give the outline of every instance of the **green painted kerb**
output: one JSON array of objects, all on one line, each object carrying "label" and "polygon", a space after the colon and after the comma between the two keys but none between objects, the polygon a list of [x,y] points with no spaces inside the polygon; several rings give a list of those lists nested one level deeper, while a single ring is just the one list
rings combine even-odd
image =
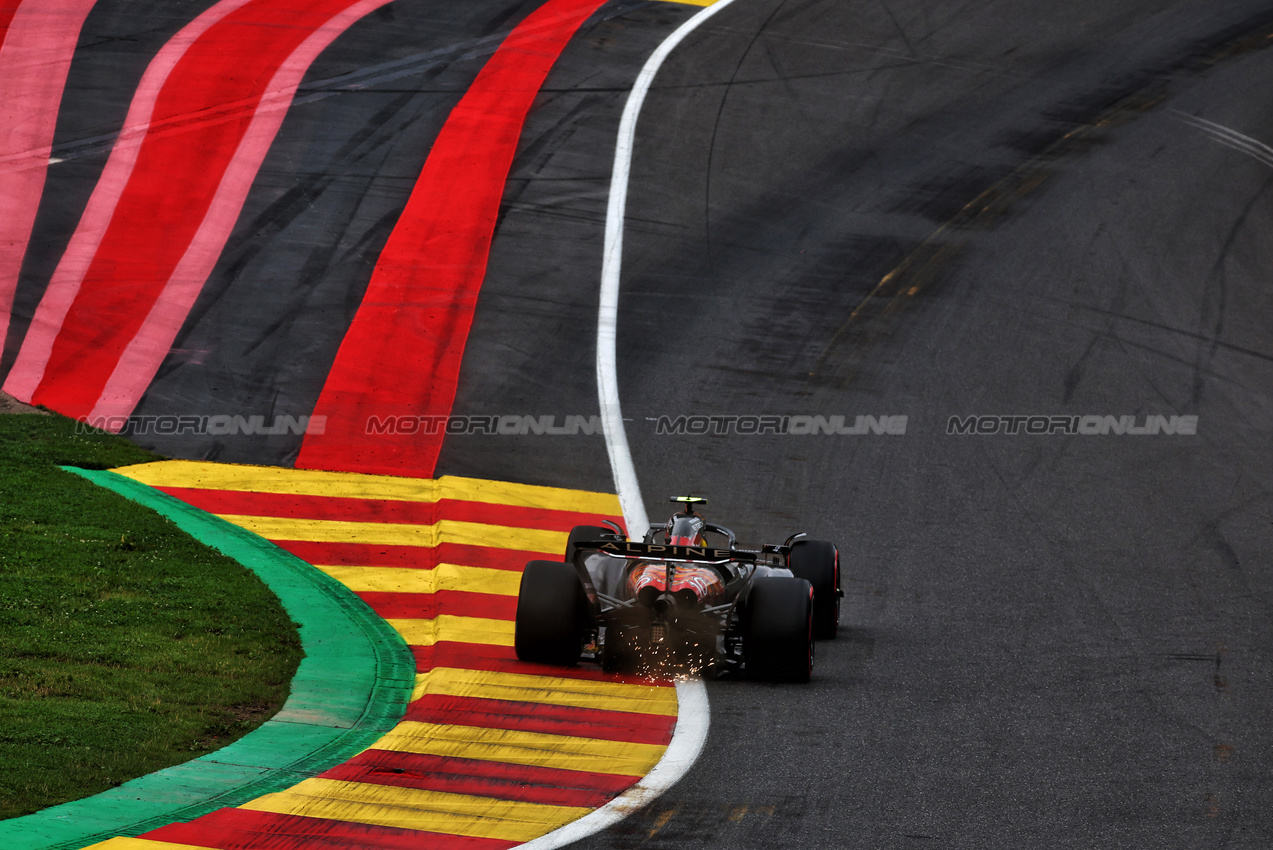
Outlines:
[{"label": "green painted kerb", "polygon": [[163,514],[192,536],[236,560],[258,575],[278,597],[293,620],[298,623],[304,656],[292,682],[290,696],[280,712],[253,732],[214,753],[135,779],[95,796],[42,810],[32,815],[0,821],[0,847],[28,850],[75,850],[120,834],[134,836],[170,823],[188,821],[216,809],[235,806],[285,788],[347,760],[394,727],[404,714],[414,685],[414,658],[398,634],[347,588],[311,566],[256,535],[140,483],[114,473],[62,467]]}]

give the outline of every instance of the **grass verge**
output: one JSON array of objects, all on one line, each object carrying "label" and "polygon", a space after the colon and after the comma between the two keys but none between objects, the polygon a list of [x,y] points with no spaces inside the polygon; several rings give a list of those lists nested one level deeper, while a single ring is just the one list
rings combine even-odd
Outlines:
[{"label": "grass verge", "polygon": [[254,729],[281,708],[302,653],[296,628],[268,587],[241,565],[196,541],[152,511],[56,468],[60,465],[105,469],[158,459],[123,439],[104,433],[76,434],[76,422],[57,416],[0,416],[0,818],[13,817],[95,793],[134,777],[214,751]]}]

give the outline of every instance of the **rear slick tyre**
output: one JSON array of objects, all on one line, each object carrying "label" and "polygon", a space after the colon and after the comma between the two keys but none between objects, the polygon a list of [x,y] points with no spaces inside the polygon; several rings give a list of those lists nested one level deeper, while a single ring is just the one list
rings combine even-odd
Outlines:
[{"label": "rear slick tyre", "polygon": [[814,588],[813,610],[815,638],[820,640],[836,638],[839,628],[841,593],[841,580],[838,548],[832,543],[818,540],[803,540],[793,543],[788,558],[788,566],[796,577],[808,580]]},{"label": "rear slick tyre", "polygon": [[577,665],[589,631],[587,597],[577,571],[572,565],[553,561],[532,561],[527,563],[521,579],[515,622],[515,653],[523,661],[563,666]]},{"label": "rear slick tyre", "polygon": [[577,549],[577,544],[581,542],[595,542],[605,539],[614,537],[615,533],[613,529],[595,526],[575,526],[569,534],[563,560],[568,564],[572,563]]},{"label": "rear slick tyre", "polygon": [[809,581],[799,578],[769,576],[756,579],[748,595],[746,605],[746,625],[744,635],[744,656],[747,675],[751,679],[774,682],[808,682],[812,672],[814,652],[813,627],[813,589]]}]

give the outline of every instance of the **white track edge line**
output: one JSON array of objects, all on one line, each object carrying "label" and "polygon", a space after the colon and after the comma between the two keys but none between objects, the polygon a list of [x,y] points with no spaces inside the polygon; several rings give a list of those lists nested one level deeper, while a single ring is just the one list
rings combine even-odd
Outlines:
[{"label": "white track edge line", "polygon": [[651,55],[641,70],[628,97],[620,122],[608,201],[603,253],[596,347],[596,368],[598,396],[605,440],[616,488],[629,534],[638,538],[644,535],[649,525],[625,432],[619,399],[616,357],[617,320],[626,202],[637,120],[647,93],[658,71],[669,54],[692,32],[721,10],[731,4],[734,0],[719,0],[683,22]]},{"label": "white track edge line", "polygon": [[618,822],[652,802],[683,777],[697,759],[705,743],[709,725],[709,714],[706,687],[700,679],[678,681],[676,687],[679,706],[679,714],[673,737],[663,757],[648,774],[635,785],[599,809],[550,833],[518,846],[517,850],[554,850],[592,835]]},{"label": "white track edge line", "polygon": [[[626,199],[637,120],[646,95],[661,65],[679,42],[734,0],[719,0],[685,21],[658,47],[643,66],[630,93],[619,126],[607,212],[597,329],[596,374],[604,437],[617,492],[629,534],[643,535],[649,524],[624,427],[618,393],[616,350],[618,302]],[[520,846],[518,850],[553,850],[597,833],[647,805],[679,781],[697,760],[705,744],[710,724],[710,712],[705,684],[699,679],[677,681],[678,715],[672,738],[661,760],[644,778],[604,806],[575,821]]]}]

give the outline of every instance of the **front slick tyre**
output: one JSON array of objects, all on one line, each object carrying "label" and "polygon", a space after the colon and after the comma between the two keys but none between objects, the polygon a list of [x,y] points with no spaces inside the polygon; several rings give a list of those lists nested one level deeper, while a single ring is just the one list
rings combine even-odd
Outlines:
[{"label": "front slick tyre", "polygon": [[756,680],[775,682],[808,682],[812,671],[814,652],[813,629],[813,587],[806,579],[770,576],[756,579],[748,595],[746,605],[746,628],[744,634],[744,658],[748,677]]},{"label": "front slick tyre", "polygon": [[527,563],[521,579],[515,623],[515,653],[523,661],[563,666],[577,665],[588,634],[588,611],[586,594],[578,574],[572,565],[553,561],[532,561]]}]

